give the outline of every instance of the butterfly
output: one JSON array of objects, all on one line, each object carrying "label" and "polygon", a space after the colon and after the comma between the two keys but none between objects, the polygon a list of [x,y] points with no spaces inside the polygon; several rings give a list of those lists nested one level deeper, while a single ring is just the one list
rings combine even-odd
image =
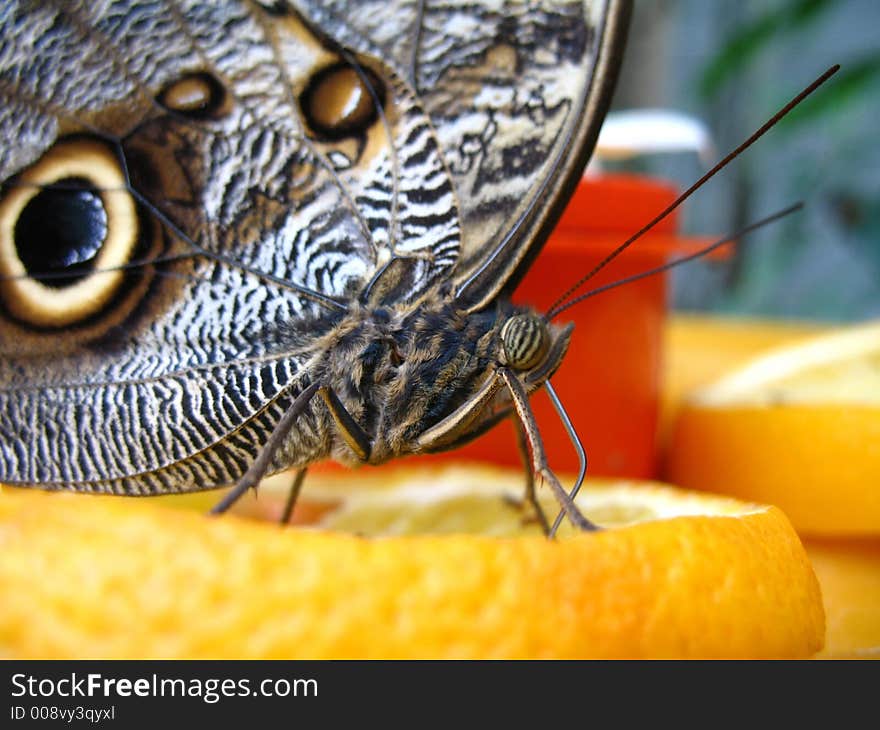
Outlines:
[{"label": "butterfly", "polygon": [[328,457],[347,464],[380,463],[399,456],[455,448],[512,414],[519,421],[532,452],[532,471],[545,479],[574,523],[590,528],[547,466],[527,399],[560,365],[572,332],[507,299],[547,237],[592,148],[611,95],[630,11],[627,2],[546,0],[536,3],[261,1],[116,0],[36,3],[22,0],[0,8],[0,181],[0,482],[74,491],[150,495],[215,488],[235,483],[238,496],[266,473],[305,466]]}]

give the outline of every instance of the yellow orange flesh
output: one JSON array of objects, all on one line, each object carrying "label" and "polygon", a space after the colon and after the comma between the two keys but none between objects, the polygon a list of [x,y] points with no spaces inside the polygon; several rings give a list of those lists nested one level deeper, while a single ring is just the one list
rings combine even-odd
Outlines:
[{"label": "yellow orange flesh", "polygon": [[[605,501],[607,513],[646,520],[551,542],[539,535],[518,533],[505,537],[461,533],[363,538],[328,530],[289,528],[233,517],[214,519],[191,512],[164,509],[144,500],[119,500],[6,490],[0,498],[0,654],[29,657],[732,657],[807,657],[823,646],[824,620],[818,585],[799,540],[782,512],[653,487],[590,485],[591,500]],[[449,496],[396,500],[389,494],[390,511],[445,510]],[[484,496],[501,515],[516,511],[491,489]],[[362,511],[365,528],[388,512],[375,504]],[[464,479],[461,472],[437,476],[442,481]],[[672,516],[679,501],[686,516]],[[696,514],[703,499],[707,513]]]}]

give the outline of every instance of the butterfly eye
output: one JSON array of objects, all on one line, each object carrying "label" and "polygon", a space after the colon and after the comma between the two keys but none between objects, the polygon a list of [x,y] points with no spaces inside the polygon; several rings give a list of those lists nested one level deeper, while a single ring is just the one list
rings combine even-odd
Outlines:
[{"label": "butterfly eye", "polygon": [[543,320],[536,316],[527,314],[513,316],[506,321],[502,327],[500,334],[503,352],[506,363],[519,370],[527,370],[538,364],[548,352],[550,341],[546,325]]},{"label": "butterfly eye", "polygon": [[217,119],[229,112],[228,95],[222,83],[213,75],[202,72],[196,72],[184,76],[167,85],[157,96],[157,101],[168,110],[197,120]]},{"label": "butterfly eye", "polygon": [[139,236],[138,216],[118,161],[104,145],[90,140],[72,140],[56,144],[39,161],[19,175],[0,200],[0,298],[10,312],[20,320],[41,327],[61,327],[81,321],[97,313],[112,299],[123,279],[121,268],[130,260]]},{"label": "butterfly eye", "polygon": [[356,69],[349,65],[340,63],[324,69],[316,75],[300,97],[300,103],[305,118],[314,134],[321,139],[332,141],[364,134],[378,117],[378,106],[384,102],[384,87],[376,75],[367,68]]}]

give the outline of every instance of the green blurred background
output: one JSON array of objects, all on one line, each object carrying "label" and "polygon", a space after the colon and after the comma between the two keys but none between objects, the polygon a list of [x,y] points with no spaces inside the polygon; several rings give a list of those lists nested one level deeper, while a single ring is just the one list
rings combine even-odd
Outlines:
[{"label": "green blurred background", "polygon": [[[724,264],[701,262],[683,267],[674,273],[673,304],[678,309],[773,317],[850,321],[880,317],[880,1],[868,0],[635,0],[634,19],[613,109],[668,108],[692,114],[708,126],[717,150],[714,161],[744,140],[789,99],[832,64],[840,62],[842,69],[829,83],[691,199],[683,213],[683,230],[696,234],[723,234],[801,199],[806,210],[742,240],[734,256]],[[608,167],[649,173],[673,180],[684,189],[711,165],[686,152],[642,157]]]}]

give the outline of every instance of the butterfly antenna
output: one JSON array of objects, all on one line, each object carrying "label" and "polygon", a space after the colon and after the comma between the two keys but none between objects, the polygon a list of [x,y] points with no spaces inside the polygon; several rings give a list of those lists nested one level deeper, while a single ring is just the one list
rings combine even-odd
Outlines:
[{"label": "butterfly antenna", "polygon": [[836,64],[826,71],[784,106],[744,142],[726,156],[659,214],[609,254],[588,273],[576,282],[555,301],[545,315],[548,320],[553,318],[570,305],[564,304],[565,300],[632,244],[670,214],[718,172],[753,144],[807,97],[839,70],[840,66]]},{"label": "butterfly antenna", "polygon": [[574,298],[555,310],[554,316],[582,301],[605,291],[660,273],[677,266],[702,257],[721,247],[738,239],[762,227],[775,222],[802,209],[803,203],[799,202],[762,219],[746,226],[733,233],[710,244],[689,255],[672,260],[660,266],[621,279],[588,291]]}]

